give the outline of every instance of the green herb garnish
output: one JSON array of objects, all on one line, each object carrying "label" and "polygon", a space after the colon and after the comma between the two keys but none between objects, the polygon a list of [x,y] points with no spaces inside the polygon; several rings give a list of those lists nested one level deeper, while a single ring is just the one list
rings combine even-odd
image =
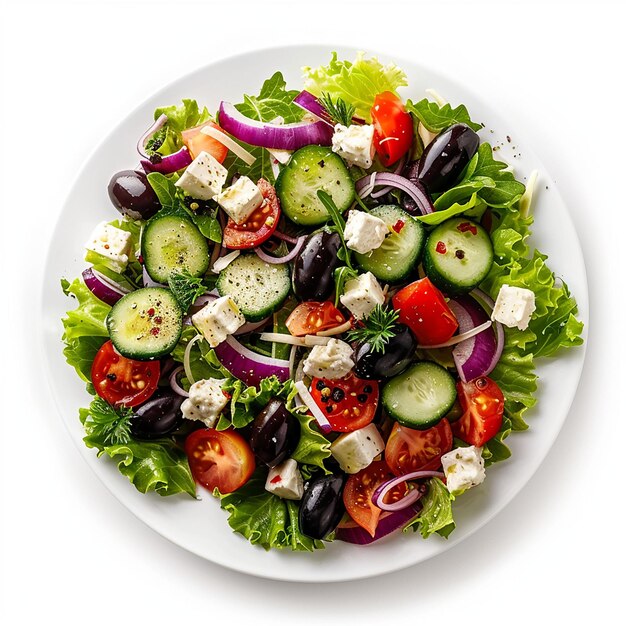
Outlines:
[{"label": "green herb garnish", "polygon": [[381,305],[377,305],[369,316],[364,322],[364,326],[350,331],[347,336],[349,341],[357,341],[360,343],[370,343],[372,352],[384,352],[385,346],[390,339],[396,335],[396,323],[399,317],[399,313],[395,310],[391,308],[387,309]]},{"label": "green herb garnish", "polygon": [[351,263],[350,254],[345,241],[344,232],[346,223],[338,208],[329,194],[323,190],[318,190],[317,194],[319,199],[323,203],[334,223],[342,243],[342,249],[338,255],[339,259],[345,262],[350,269],[353,269]]},{"label": "green herb garnish", "polygon": [[168,279],[168,285],[173,294],[184,312],[187,312],[189,308],[198,297],[205,293],[206,288],[203,284],[201,279],[193,277],[187,272],[175,272]]},{"label": "green herb garnish", "polygon": [[355,112],[355,107],[339,97],[334,100],[329,92],[323,92],[320,98],[320,102],[324,107],[333,121],[346,126],[350,126]]},{"label": "green herb garnish", "polygon": [[97,397],[92,402],[89,409],[89,427],[88,440],[94,439],[106,445],[115,445],[126,444],[131,440],[130,431],[130,425],[129,421],[132,414],[132,409],[123,407],[118,409],[114,408],[101,398]]}]

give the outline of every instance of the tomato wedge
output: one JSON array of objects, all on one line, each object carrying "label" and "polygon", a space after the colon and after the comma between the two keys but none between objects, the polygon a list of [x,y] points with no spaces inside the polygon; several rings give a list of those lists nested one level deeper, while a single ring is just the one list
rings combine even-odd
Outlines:
[{"label": "tomato wedge", "polygon": [[315,333],[333,328],[345,323],[346,319],[331,301],[321,302],[316,302],[310,301],[301,303],[294,309],[285,322],[287,328],[292,336],[302,336]]},{"label": "tomato wedge", "polygon": [[221,494],[231,493],[243,485],[248,481],[255,469],[255,461],[253,453],[249,445],[241,435],[231,428],[223,431],[205,428],[194,431],[186,438],[185,449],[192,475],[195,481],[212,492],[216,487]]},{"label": "tomato wedge", "polygon": [[413,471],[437,469],[441,463],[441,456],[452,449],[453,441],[452,431],[448,420],[444,418],[435,426],[426,430],[420,431],[401,426],[397,423],[393,426],[386,445],[384,456],[389,468],[395,475],[400,476]]},{"label": "tomato wedge", "polygon": [[95,356],[91,370],[91,379],[97,394],[115,407],[125,406],[132,407],[139,405],[151,397],[157,388],[160,375],[160,364],[159,360],[151,361],[140,361],[127,358],[121,355],[115,350],[110,340],[103,344]]},{"label": "tomato wedge", "polygon": [[201,129],[206,126],[210,126],[224,133],[222,128],[213,122],[207,122],[181,132],[183,144],[188,148],[193,160],[203,151],[212,155],[218,162],[222,163],[226,158],[228,152],[228,148],[215,139],[201,132]]},{"label": "tomato wedge", "polygon": [[[382,510],[373,504],[371,498],[377,488],[395,476],[384,461],[374,461],[366,468],[355,474],[350,476],[346,482],[343,493],[343,499],[346,510],[352,519],[360,526],[366,530],[374,537]],[[386,504],[397,502],[407,494],[407,483],[403,482],[396,486],[387,493],[384,500]]]},{"label": "tomato wedge", "polygon": [[375,416],[379,398],[379,387],[377,382],[358,378],[352,373],[342,379],[330,380],[319,378],[313,378],[311,385],[311,393],[316,403],[322,410],[330,422],[333,431],[342,432],[350,432],[364,427],[371,423]]},{"label": "tomato wedge", "polygon": [[460,419],[453,423],[452,430],[456,436],[471,445],[481,447],[497,433],[502,425],[504,406],[504,396],[498,385],[488,377],[481,377],[467,382],[458,381],[457,386],[459,401],[464,412]]},{"label": "tomato wedge", "polygon": [[384,166],[389,167],[401,159],[411,147],[413,138],[413,122],[411,116],[406,110],[401,99],[392,92],[387,91],[377,95],[371,110],[371,114],[374,127],[374,146],[379,157]]},{"label": "tomato wedge", "polygon": [[239,225],[230,217],[223,233],[223,245],[230,249],[246,249],[259,246],[269,238],[275,231],[281,214],[279,201],[274,187],[265,179],[260,179],[257,184],[264,199],[263,204],[251,214],[247,221]]},{"label": "tomato wedge", "polygon": [[408,285],[396,293],[392,300],[393,306],[399,313],[399,321],[408,326],[416,336],[421,345],[436,345],[451,339],[458,327],[458,323],[453,313],[450,309],[443,295],[432,283],[429,278],[425,277]]}]

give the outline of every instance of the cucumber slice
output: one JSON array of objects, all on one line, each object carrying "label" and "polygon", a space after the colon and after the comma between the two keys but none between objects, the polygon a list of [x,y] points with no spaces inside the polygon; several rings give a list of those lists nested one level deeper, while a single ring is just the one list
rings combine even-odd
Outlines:
[{"label": "cucumber slice", "polygon": [[178,342],[182,332],[182,321],[183,313],[173,294],[165,288],[154,287],[139,289],[124,296],[113,306],[106,319],[107,328],[112,342],[117,351],[125,357],[141,360],[148,360],[158,358],[170,353]]},{"label": "cucumber slice", "polygon": [[424,271],[434,284],[444,292],[452,295],[468,292],[483,281],[491,269],[493,262],[493,246],[489,235],[481,225],[462,217],[449,219],[438,226],[430,233],[426,243],[424,255]]},{"label": "cucumber slice", "polygon": [[457,394],[454,378],[442,367],[432,362],[424,361],[415,364],[386,383],[382,391],[382,403],[388,415],[402,425],[414,429],[425,430],[437,424],[453,407]]},{"label": "cucumber slice", "polygon": [[284,213],[294,223],[307,226],[323,225],[330,217],[327,210],[317,196],[317,191],[321,189],[327,192],[332,198],[341,213],[347,210],[354,200],[354,184],[344,161],[328,147],[310,145],[297,150],[292,156],[288,164],[278,176],[275,187]]},{"label": "cucumber slice", "polygon": [[362,269],[370,272],[379,279],[388,283],[398,283],[407,278],[419,261],[426,238],[424,226],[405,211],[396,205],[382,205],[371,209],[370,213],[384,221],[392,230],[391,234],[387,236],[379,248],[367,254],[354,253],[357,262]]},{"label": "cucumber slice", "polygon": [[171,274],[186,271],[194,277],[202,277],[208,269],[210,260],[209,249],[207,241],[197,227],[187,218],[175,215],[163,216],[149,221],[143,233],[142,239],[141,252],[147,272],[154,281],[166,284]]},{"label": "cucumber slice", "polygon": [[231,296],[246,319],[251,322],[260,321],[270,315],[280,307],[288,295],[291,287],[289,264],[269,264],[262,260],[254,253],[242,254],[233,261],[220,273],[216,285],[217,290],[221,296],[227,295]]}]

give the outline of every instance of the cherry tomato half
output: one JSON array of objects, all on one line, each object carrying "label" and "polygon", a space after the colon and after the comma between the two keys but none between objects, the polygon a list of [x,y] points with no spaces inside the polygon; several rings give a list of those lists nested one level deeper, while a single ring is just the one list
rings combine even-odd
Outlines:
[{"label": "cherry tomato half", "polygon": [[225,160],[228,152],[228,148],[217,140],[201,132],[202,127],[210,126],[224,133],[223,129],[213,122],[208,122],[181,132],[183,143],[188,149],[193,160],[203,151],[208,153],[221,163]]},{"label": "cherry tomato half", "polygon": [[[382,510],[373,504],[371,499],[374,491],[383,483],[395,477],[384,461],[374,461],[367,467],[356,474],[350,476],[345,485],[343,493],[343,499],[346,510],[352,519],[360,526],[366,530],[374,537]],[[403,482],[391,489],[385,496],[384,502],[390,504],[403,498],[407,492],[407,484]]]},{"label": "cherry tomato half", "polygon": [[152,396],[157,387],[160,375],[160,364],[159,360],[151,361],[140,361],[127,358],[121,355],[115,350],[110,340],[104,343],[96,355],[91,368],[91,379],[97,394],[115,407],[124,406],[133,407],[142,403]]},{"label": "cherry tomato half", "polygon": [[451,339],[458,327],[458,322],[449,307],[443,295],[432,283],[427,277],[411,283],[396,293],[392,300],[393,306],[399,313],[399,321],[408,326],[416,336],[421,345],[436,345]]},{"label": "cherry tomato half", "polygon": [[375,416],[379,398],[379,387],[377,382],[358,378],[352,373],[342,379],[330,380],[319,378],[313,378],[311,385],[311,393],[316,403],[328,418],[333,431],[342,432],[350,432],[364,427],[371,423]]},{"label": "cherry tomato half", "polygon": [[457,386],[458,395],[464,414],[451,426],[455,436],[472,445],[481,447],[498,432],[502,424],[504,407],[504,396],[498,385],[488,377],[481,377],[467,382],[458,381]]},{"label": "cherry tomato half", "polygon": [[389,167],[401,159],[410,149],[413,139],[413,122],[411,116],[406,110],[401,99],[391,92],[387,91],[377,95],[371,110],[371,114],[374,127],[374,146],[379,157],[384,166]]},{"label": "cherry tomato half", "polygon": [[239,225],[230,217],[223,233],[223,245],[230,249],[246,249],[258,246],[267,240],[275,232],[280,216],[280,204],[274,187],[264,179],[260,179],[257,184],[264,200],[263,204],[251,214],[245,223]]},{"label": "cherry tomato half", "polygon": [[315,333],[333,328],[345,323],[346,319],[338,309],[330,301],[322,302],[307,301],[300,304],[294,309],[285,322],[287,328],[293,336],[302,336]]},{"label": "cherry tomato half", "polygon": [[216,488],[223,494],[230,493],[242,486],[248,481],[255,469],[255,461],[253,453],[249,445],[241,435],[232,429],[221,431],[206,428],[194,431],[186,439],[185,448],[191,472],[195,481],[212,492]]},{"label": "cherry tomato half", "polygon": [[415,471],[437,469],[441,463],[441,456],[452,449],[453,439],[452,431],[449,422],[444,418],[435,426],[426,430],[416,430],[401,426],[397,422],[393,427],[386,444],[384,456],[391,471],[398,476]]}]

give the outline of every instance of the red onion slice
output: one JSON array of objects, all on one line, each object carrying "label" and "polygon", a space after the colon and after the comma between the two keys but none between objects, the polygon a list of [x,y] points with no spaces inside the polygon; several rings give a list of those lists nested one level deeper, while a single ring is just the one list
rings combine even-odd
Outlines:
[{"label": "red onion slice", "polygon": [[170,386],[174,392],[183,397],[188,398],[190,394],[181,387],[178,382],[177,378],[180,373],[185,371],[183,366],[179,366],[170,374],[169,378],[169,382]]},{"label": "red onion slice", "polygon": [[389,491],[399,484],[408,481],[434,477],[445,478],[443,472],[422,470],[408,473],[404,475],[393,478],[380,485],[374,492],[371,499],[372,503],[383,511],[388,511],[393,512],[402,510],[412,505],[423,496],[423,492],[414,488],[402,499],[393,503],[385,503],[384,499]]},{"label": "red onion slice", "polygon": [[118,284],[96,270],[92,268],[87,268],[82,273],[83,280],[90,291],[99,299],[107,304],[112,305],[114,304],[130,291]]},{"label": "red onion slice", "polygon": [[358,545],[367,545],[379,540],[404,527],[416,517],[421,510],[421,505],[419,502],[411,506],[407,507],[399,511],[391,512],[384,511],[380,516],[374,537],[367,531],[351,520],[344,522],[338,526],[335,532],[335,536],[338,540]]},{"label": "red onion slice", "polygon": [[282,257],[274,257],[266,253],[260,248],[253,248],[258,257],[267,263],[272,264],[280,264],[289,262],[295,258],[302,248],[306,240],[306,236],[301,236],[298,240],[293,249],[286,255]]},{"label": "red onion slice", "polygon": [[221,127],[236,138],[248,144],[272,149],[291,150],[296,150],[304,146],[313,144],[324,145],[331,145],[333,131],[326,122],[300,122],[289,124],[274,124],[261,122],[248,118],[238,111],[230,102],[220,102],[219,121]]},{"label": "red onion slice", "polygon": [[416,204],[418,209],[422,215],[433,213],[435,210],[434,206],[428,195],[423,187],[417,185],[401,175],[393,173],[384,172],[373,175],[367,175],[356,182],[355,189],[360,198],[364,198],[371,194],[374,187],[383,185],[401,190],[412,198]]},{"label": "red onion slice", "polygon": [[153,122],[153,123],[144,133],[137,142],[137,150],[141,157],[148,160],[150,158],[145,149],[147,143],[152,136],[164,126],[168,119],[167,115],[163,114]]},{"label": "red onion slice", "polygon": [[167,287],[167,285],[162,284],[155,281],[150,277],[144,265],[143,267],[142,272],[142,280],[144,287]]},{"label": "red onion slice", "polygon": [[311,114],[319,120],[324,122],[330,126],[334,127],[332,120],[324,106],[319,101],[317,97],[305,90],[302,90],[293,101],[293,103],[301,108],[305,111]]},{"label": "red onion slice", "polygon": [[278,230],[277,231],[276,229],[272,235],[280,239],[289,243],[296,244],[300,238],[292,237],[285,234]]},{"label": "red onion slice", "polygon": [[148,159],[142,159],[141,164],[146,173],[157,172],[164,174],[170,174],[188,166],[193,160],[190,153],[186,147],[182,147],[180,150],[172,154],[164,156],[157,162],[153,162]]},{"label": "red onion slice", "polygon": [[[485,375],[491,373],[496,366],[501,357],[504,348],[505,338],[503,326],[500,322],[494,320],[494,323],[496,331],[496,347],[491,361],[487,367]],[[487,311],[490,316],[495,306],[495,302],[490,296],[480,289],[475,289],[470,293]]]},{"label": "red onion slice", "polygon": [[289,361],[267,357],[254,352],[245,347],[233,337],[229,336],[226,340],[214,348],[215,353],[222,364],[230,373],[250,386],[259,386],[262,379],[275,375],[282,382],[286,382],[289,378]]}]

